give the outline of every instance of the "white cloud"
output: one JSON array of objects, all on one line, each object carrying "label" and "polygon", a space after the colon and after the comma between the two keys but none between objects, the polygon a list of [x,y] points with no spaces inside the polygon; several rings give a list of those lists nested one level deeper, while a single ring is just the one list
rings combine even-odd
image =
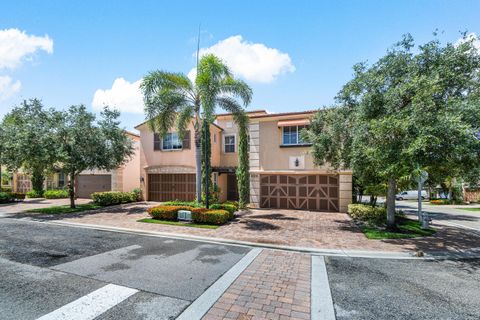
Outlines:
[{"label": "white cloud", "polygon": [[25,58],[30,58],[37,50],[43,50],[50,54],[53,52],[53,40],[48,37],[48,35],[41,37],[29,35],[24,32],[17,29],[5,29],[0,31],[0,69],[4,68],[7,69],[13,69],[19,66]]},{"label": "white cloud", "polygon": [[129,113],[143,113],[143,97],[139,87],[141,80],[131,83],[122,78],[117,78],[113,83],[111,89],[98,89],[95,93],[93,98],[92,105],[95,110],[102,110],[104,106],[114,107],[122,112]]},{"label": "white cloud", "polygon": [[[201,56],[210,53],[214,54],[223,60],[230,68],[235,75],[243,77],[247,80],[256,82],[267,83],[274,81],[279,75],[295,71],[295,67],[292,63],[290,56],[274,48],[270,48],[261,43],[252,43],[243,39],[241,35],[236,35],[223,40],[208,48],[203,48],[199,51]],[[191,79],[194,78],[196,70],[192,69],[188,74]]]},{"label": "white cloud", "polygon": [[455,42],[455,46],[457,46],[466,42],[467,42],[471,41],[473,46],[476,50],[480,51],[480,40],[476,33],[472,33],[474,32],[467,34],[466,36],[459,39]]},{"label": "white cloud", "polygon": [[7,76],[0,76],[0,101],[2,101],[6,100],[16,93],[21,89],[21,82],[17,80],[18,81],[13,81],[11,77]]}]

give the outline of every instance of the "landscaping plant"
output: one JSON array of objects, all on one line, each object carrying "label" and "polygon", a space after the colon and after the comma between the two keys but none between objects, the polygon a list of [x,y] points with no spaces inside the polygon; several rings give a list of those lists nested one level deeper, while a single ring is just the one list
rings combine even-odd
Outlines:
[{"label": "landscaping plant", "polygon": [[57,190],[47,190],[43,193],[43,197],[47,199],[57,199],[68,198],[69,196],[68,192],[67,190],[59,189]]},{"label": "landscaping plant", "polygon": [[92,194],[91,197],[94,203],[103,206],[107,206],[121,204],[125,203],[136,202],[138,198],[136,193],[132,192],[109,191],[105,192],[97,192]]}]

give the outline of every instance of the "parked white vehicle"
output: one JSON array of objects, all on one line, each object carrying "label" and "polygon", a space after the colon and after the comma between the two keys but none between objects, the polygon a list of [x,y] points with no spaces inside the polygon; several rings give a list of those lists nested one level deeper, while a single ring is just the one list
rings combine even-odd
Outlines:
[{"label": "parked white vehicle", "polygon": [[[406,190],[408,191],[404,191],[396,195],[396,200],[417,200],[418,198],[418,190]],[[428,198],[427,192],[426,190],[422,190],[421,193],[421,199],[423,200]]]}]

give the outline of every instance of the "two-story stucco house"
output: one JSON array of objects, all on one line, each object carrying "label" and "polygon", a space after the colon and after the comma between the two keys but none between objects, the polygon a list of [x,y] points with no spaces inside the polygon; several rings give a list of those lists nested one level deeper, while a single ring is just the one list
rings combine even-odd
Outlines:
[{"label": "two-story stucco house", "polygon": [[[249,128],[250,158],[250,205],[254,207],[295,209],[317,211],[336,211],[345,212],[352,198],[352,171],[334,171],[329,166],[316,167],[309,152],[310,146],[302,141],[300,131],[308,124],[315,111],[270,114],[263,110],[248,112],[250,120]],[[193,138],[193,122],[189,128],[182,141],[173,128],[164,138],[154,134],[145,122],[135,128],[140,131],[140,180],[145,199],[153,201],[182,200],[195,200],[195,164]],[[211,161],[214,182],[220,189],[220,200],[236,200],[238,195],[235,171],[238,164],[238,130],[231,114],[219,114],[211,128],[212,157]]]}]

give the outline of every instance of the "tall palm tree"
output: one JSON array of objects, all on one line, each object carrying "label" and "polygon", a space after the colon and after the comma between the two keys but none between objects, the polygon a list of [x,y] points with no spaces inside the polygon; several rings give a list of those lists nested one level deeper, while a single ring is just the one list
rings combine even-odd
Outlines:
[{"label": "tall palm tree", "polygon": [[[163,136],[167,133],[170,128],[176,127],[182,138],[190,121],[194,120],[194,130],[196,173],[196,191],[197,201],[201,200],[201,130],[202,120],[212,124],[214,119],[215,107],[219,107],[237,116],[244,113],[244,107],[250,103],[252,95],[252,90],[246,83],[234,77],[227,66],[217,57],[211,53],[202,57],[197,66],[197,75],[194,83],[185,74],[162,71],[152,71],[143,78],[140,86],[144,96],[145,111],[148,123],[153,131]],[[242,103],[238,103],[237,99],[241,99]]]}]

